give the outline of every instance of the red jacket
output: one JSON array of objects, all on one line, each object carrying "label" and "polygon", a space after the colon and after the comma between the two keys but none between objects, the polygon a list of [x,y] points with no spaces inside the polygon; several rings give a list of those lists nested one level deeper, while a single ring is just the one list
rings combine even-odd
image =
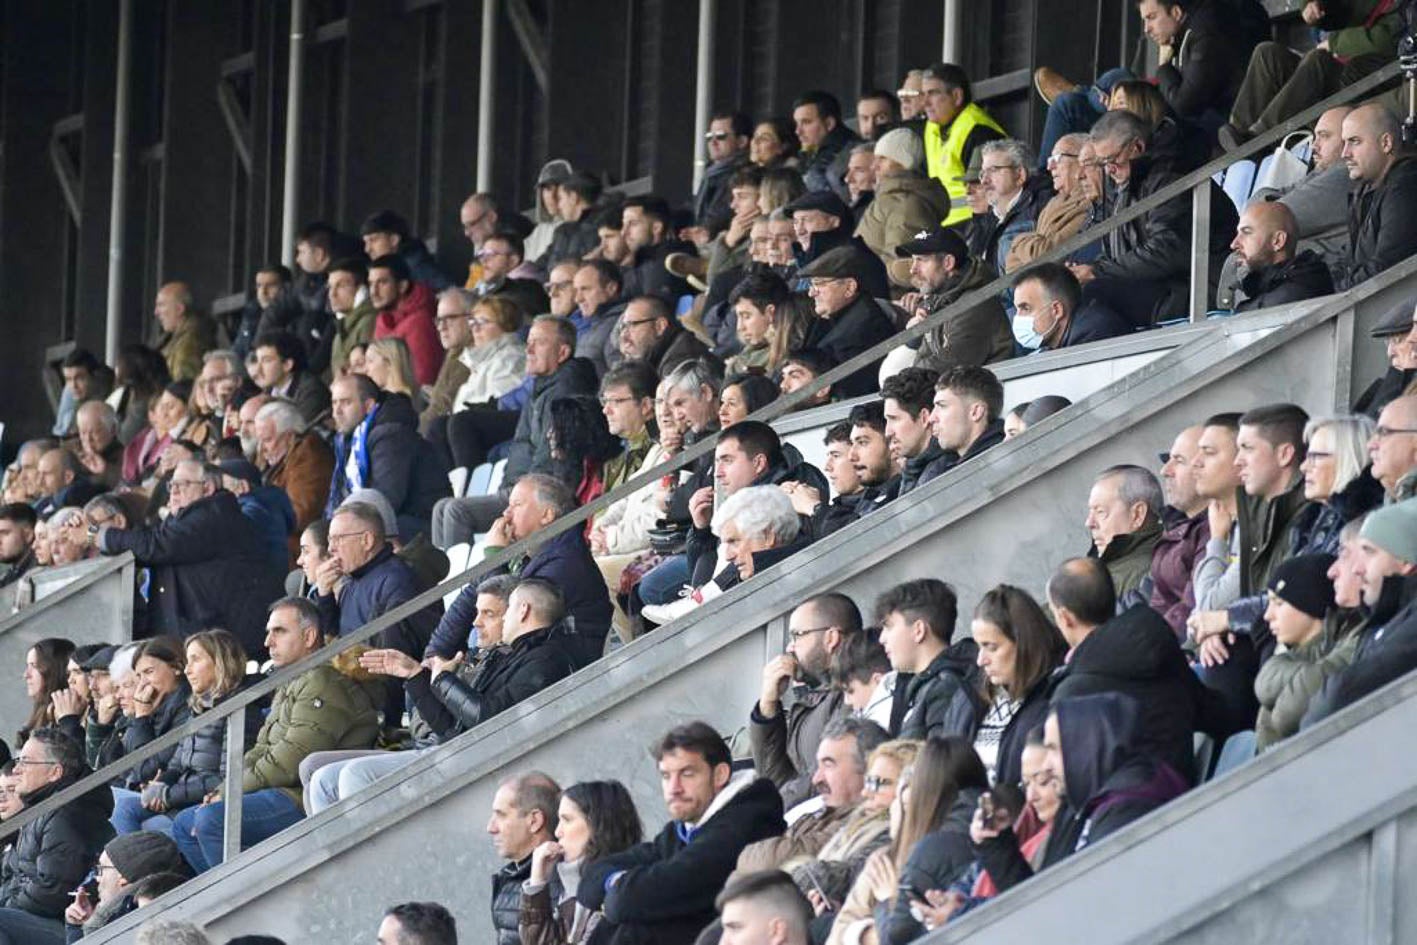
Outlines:
[{"label": "red jacket", "polygon": [[444,352],[434,322],[436,300],[432,290],[424,283],[410,283],[410,290],[393,309],[379,312],[376,319],[374,338],[395,337],[402,338],[410,350],[417,382],[421,386],[434,384],[444,357]]}]

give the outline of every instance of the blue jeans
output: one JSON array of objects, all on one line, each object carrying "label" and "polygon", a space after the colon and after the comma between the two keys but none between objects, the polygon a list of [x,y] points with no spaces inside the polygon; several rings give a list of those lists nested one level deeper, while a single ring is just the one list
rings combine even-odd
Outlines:
[{"label": "blue jeans", "polygon": [[138,792],[116,787],[111,787],[114,798],[114,810],[110,820],[116,832],[120,835],[142,831],[152,831],[165,834],[170,832],[172,820],[168,815],[154,813],[141,805],[141,796]]},{"label": "blue jeans", "polygon": [[1092,87],[1085,87],[1058,95],[1048,107],[1039,150],[1039,168],[1046,171],[1047,161],[1058,139],[1069,133],[1087,132],[1107,108],[1102,101],[1102,90],[1110,91],[1118,82],[1134,78],[1128,69],[1115,68],[1103,73]]},{"label": "blue jeans", "polygon": [[64,945],[66,937],[63,921],[59,919],[44,918],[19,909],[3,908],[0,912],[0,945]]},{"label": "blue jeans", "polygon": [[[171,835],[178,848],[195,872],[199,874],[222,862],[222,847],[225,804],[221,801],[210,804],[185,809],[174,817]],[[264,789],[243,795],[240,845],[241,850],[260,842],[303,819],[301,808],[283,791],[278,789]]]},{"label": "blue jeans", "polygon": [[687,556],[682,554],[668,557],[642,577],[637,588],[641,599],[644,603],[657,605],[666,604],[678,599],[682,587],[689,582],[691,576]]}]

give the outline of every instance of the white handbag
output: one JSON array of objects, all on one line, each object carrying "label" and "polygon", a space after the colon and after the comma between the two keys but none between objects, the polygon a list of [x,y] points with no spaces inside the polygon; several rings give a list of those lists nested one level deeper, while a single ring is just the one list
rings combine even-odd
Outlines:
[{"label": "white handbag", "polygon": [[1312,132],[1298,131],[1285,136],[1275,151],[1261,163],[1254,187],[1254,191],[1269,188],[1282,190],[1292,187],[1306,176],[1309,169],[1307,161],[1297,155],[1298,149],[1312,140]]}]

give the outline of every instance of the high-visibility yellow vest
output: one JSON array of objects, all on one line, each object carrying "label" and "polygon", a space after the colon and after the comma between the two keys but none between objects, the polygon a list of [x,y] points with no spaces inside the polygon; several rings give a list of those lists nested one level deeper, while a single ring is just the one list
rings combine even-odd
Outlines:
[{"label": "high-visibility yellow vest", "polygon": [[939,179],[949,194],[951,201],[951,211],[942,223],[948,227],[970,220],[971,212],[966,202],[966,183],[955,179],[964,175],[966,167],[963,157],[963,148],[970,134],[979,125],[991,128],[1003,135],[1007,133],[979,104],[971,102],[958,113],[943,134],[940,125],[926,121],[924,137],[928,176]]}]

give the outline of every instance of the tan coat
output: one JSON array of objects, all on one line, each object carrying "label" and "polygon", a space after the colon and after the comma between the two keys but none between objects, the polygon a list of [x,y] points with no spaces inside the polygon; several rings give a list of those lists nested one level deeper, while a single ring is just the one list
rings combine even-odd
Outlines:
[{"label": "tan coat", "polygon": [[[875,196],[863,215],[855,233],[888,266],[897,258],[894,250],[923,230],[936,228],[950,211],[950,200],[947,191],[937,179],[908,173],[879,180]],[[908,288],[909,282],[899,282],[892,273],[893,282]]]},{"label": "tan coat", "polygon": [[428,404],[420,414],[419,427],[421,434],[426,435],[433,420],[452,413],[454,398],[461,387],[469,378],[470,371],[460,358],[464,348],[460,346],[448,350],[429,394]]},{"label": "tan coat", "polygon": [[1014,238],[1005,260],[1005,272],[1013,272],[1046,254],[1080,232],[1092,204],[1085,195],[1079,193],[1071,196],[1056,195],[1045,205],[1036,222],[1036,228],[1033,232],[1023,233]]}]

